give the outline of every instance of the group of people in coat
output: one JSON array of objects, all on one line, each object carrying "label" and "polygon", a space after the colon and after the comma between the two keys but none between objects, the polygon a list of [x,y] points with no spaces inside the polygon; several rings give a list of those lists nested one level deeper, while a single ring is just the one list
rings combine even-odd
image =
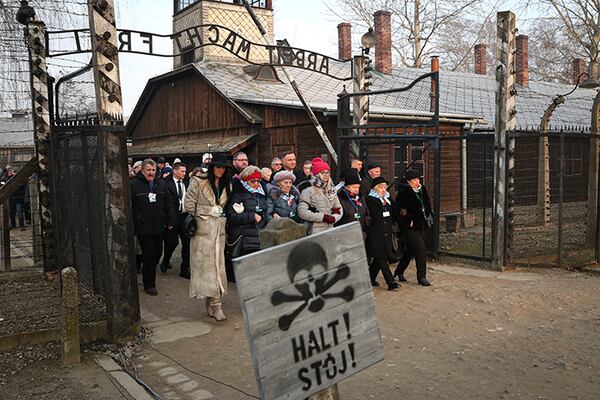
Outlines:
[{"label": "group of people in coat", "polygon": [[[152,160],[146,160],[131,183],[136,235],[142,250],[142,273],[145,292],[156,296],[155,274],[160,255],[159,237],[170,232],[180,232],[184,215],[191,214],[196,220],[197,231],[188,241],[189,246],[187,266],[190,276],[189,297],[205,299],[206,314],[220,322],[226,319],[222,306],[222,299],[227,290],[227,282],[234,278],[227,268],[228,258],[244,255],[260,250],[259,232],[272,219],[289,218],[306,225],[309,234],[314,234],[337,226],[356,221],[361,225],[369,262],[369,270],[372,286],[379,286],[377,275],[381,272],[389,290],[396,290],[401,282],[406,282],[404,273],[411,259],[415,259],[418,283],[423,286],[431,286],[426,276],[426,233],[431,223],[432,210],[428,194],[415,171],[408,169],[394,201],[388,192],[389,182],[381,176],[361,178],[359,169],[351,168],[341,174],[342,181],[337,187],[332,181],[330,164],[318,157],[312,159],[310,178],[296,186],[297,175],[285,169],[275,172],[268,183],[258,167],[251,165],[232,171],[225,155],[214,152],[210,165],[191,176],[183,197],[179,189],[175,170],[182,166],[174,164],[173,182],[155,184],[156,166]],[[402,250],[400,258],[394,243],[392,226],[395,222],[400,227]],[[389,262],[399,262],[394,273],[390,271]]]}]

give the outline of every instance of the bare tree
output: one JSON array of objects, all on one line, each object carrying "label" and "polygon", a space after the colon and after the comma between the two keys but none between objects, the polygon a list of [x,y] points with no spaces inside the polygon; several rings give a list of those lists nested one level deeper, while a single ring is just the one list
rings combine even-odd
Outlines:
[{"label": "bare tree", "polygon": [[529,37],[529,68],[532,79],[536,80],[570,84],[572,80],[571,78],[572,60],[576,58],[589,59],[582,46],[577,42],[571,39],[561,20],[557,18],[547,17],[541,17],[534,20],[528,25],[527,30]]},{"label": "bare tree", "polygon": [[[21,2],[0,0],[0,111],[23,110],[29,109],[31,105],[31,96],[29,86],[29,69],[27,48],[24,37],[24,27],[14,20]],[[44,21],[49,29],[69,29],[73,27],[87,27],[87,0],[32,0],[28,2],[35,10],[37,18]],[[48,61],[49,69],[53,74],[59,76],[69,71],[80,67],[84,62],[74,56],[74,58]]]},{"label": "bare tree", "polygon": [[600,25],[600,2],[587,0],[544,0],[556,13],[563,23],[570,38],[581,46],[590,62],[590,69],[595,77],[599,77],[600,72],[598,66],[599,61]]},{"label": "bare tree", "polygon": [[[472,16],[471,22],[478,20],[475,16],[488,15],[484,10],[489,10],[489,4],[476,0],[332,0],[328,6],[332,14],[341,19],[349,20],[359,27],[365,28],[372,25],[373,13],[378,10],[385,10],[392,13],[392,45],[398,62],[405,66],[419,68],[429,56],[442,50],[446,51],[451,50],[437,39],[442,36],[448,39],[463,36],[463,31],[454,30],[460,27],[465,28],[464,18]],[[458,52],[450,58],[456,63],[452,65],[445,64],[446,68],[453,69],[460,69],[465,63],[466,58],[464,47],[452,48]],[[482,24],[475,23],[474,36],[479,36]],[[446,31],[446,35],[442,35],[442,31]],[[466,43],[460,42],[461,47]],[[468,27],[473,30],[473,26]]]}]

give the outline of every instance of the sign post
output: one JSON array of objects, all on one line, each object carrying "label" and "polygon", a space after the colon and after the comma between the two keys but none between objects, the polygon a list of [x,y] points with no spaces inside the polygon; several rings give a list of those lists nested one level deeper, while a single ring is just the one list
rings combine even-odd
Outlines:
[{"label": "sign post", "polygon": [[299,400],[324,390],[383,359],[383,348],[376,316],[375,306],[360,226],[353,223],[245,256],[234,260],[235,273],[255,372],[261,399],[274,400],[278,399]]}]

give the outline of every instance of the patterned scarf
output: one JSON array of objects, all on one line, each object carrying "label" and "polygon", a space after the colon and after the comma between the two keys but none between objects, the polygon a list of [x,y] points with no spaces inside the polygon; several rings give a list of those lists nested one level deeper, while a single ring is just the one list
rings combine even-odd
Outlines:
[{"label": "patterned scarf", "polygon": [[253,194],[258,193],[264,196],[265,194],[265,193],[263,188],[261,184],[257,189],[252,188],[248,183],[242,180],[243,181],[241,181],[244,188],[248,191]]},{"label": "patterned scarf", "polygon": [[389,192],[386,192],[384,196],[382,196],[377,192],[373,189],[371,189],[369,193],[369,196],[376,198],[381,200],[384,204],[391,205],[391,203],[389,199],[390,195]]},{"label": "patterned scarf", "polygon": [[333,196],[332,195],[336,193],[335,188],[331,183],[331,180],[327,183],[326,183],[317,175],[312,175],[310,181],[311,185],[316,187],[322,189],[323,193],[329,198]]},{"label": "patterned scarf", "polygon": [[281,198],[285,201],[286,201],[288,206],[291,207],[295,198],[295,196],[294,195],[290,193],[288,194],[282,193]]}]

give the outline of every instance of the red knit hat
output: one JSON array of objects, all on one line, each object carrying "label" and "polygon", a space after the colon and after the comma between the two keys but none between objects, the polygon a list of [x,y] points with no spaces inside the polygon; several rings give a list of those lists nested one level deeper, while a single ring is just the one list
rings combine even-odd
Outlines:
[{"label": "red knit hat", "polygon": [[319,157],[315,157],[311,162],[312,166],[312,170],[311,171],[313,175],[316,175],[321,172],[326,170],[330,171],[330,167],[329,164]]}]

